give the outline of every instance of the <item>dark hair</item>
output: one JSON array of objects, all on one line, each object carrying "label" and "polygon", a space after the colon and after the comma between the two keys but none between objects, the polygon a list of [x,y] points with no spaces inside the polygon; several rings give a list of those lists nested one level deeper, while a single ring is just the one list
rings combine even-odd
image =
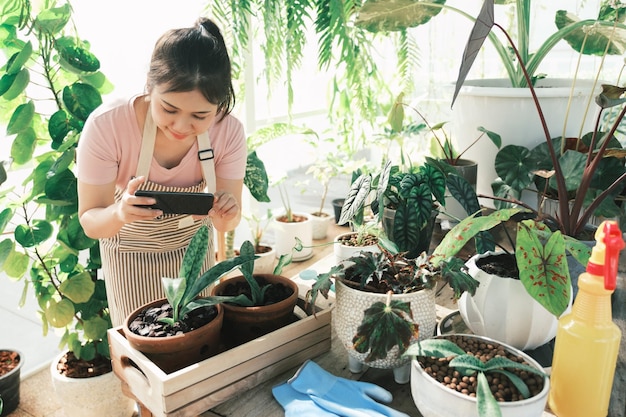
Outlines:
[{"label": "dark hair", "polygon": [[199,18],[194,27],[188,28],[172,29],[161,36],[157,42],[153,52],[147,77],[147,88],[149,92],[157,85],[168,85],[167,92],[186,92],[198,89],[209,102],[218,106],[217,111],[221,115],[220,120],[232,111],[235,103],[235,97],[231,77],[231,64],[224,40],[218,27],[210,20],[206,18]]}]

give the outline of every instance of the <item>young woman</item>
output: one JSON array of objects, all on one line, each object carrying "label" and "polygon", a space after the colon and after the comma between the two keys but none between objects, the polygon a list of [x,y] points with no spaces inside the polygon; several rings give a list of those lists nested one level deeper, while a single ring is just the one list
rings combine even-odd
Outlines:
[{"label": "young woman", "polygon": [[[100,240],[102,267],[113,325],[121,325],[128,314],[143,304],[165,296],[161,287],[161,276],[177,277],[182,259],[189,241],[202,223],[223,232],[234,229],[241,219],[241,199],[247,152],[242,124],[230,113],[234,105],[234,94],[231,79],[231,64],[222,35],[216,25],[206,18],[200,18],[193,27],[169,30],[158,40],[152,55],[145,93],[126,100],[102,105],[91,114],[83,130],[77,153],[79,210],[80,221],[87,235]],[[138,207],[156,203],[152,198],[135,196],[138,189],[189,192],[209,191],[215,194],[214,207],[203,216],[163,214],[160,210]],[[214,264],[215,252],[211,244],[203,267],[208,268]]]}]

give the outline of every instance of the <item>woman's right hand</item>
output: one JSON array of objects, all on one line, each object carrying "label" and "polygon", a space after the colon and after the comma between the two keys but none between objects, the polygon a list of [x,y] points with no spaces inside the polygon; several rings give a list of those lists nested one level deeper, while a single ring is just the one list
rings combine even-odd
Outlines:
[{"label": "woman's right hand", "polygon": [[143,197],[135,196],[135,192],[139,189],[140,185],[145,181],[145,177],[142,176],[131,179],[128,183],[125,191],[121,199],[117,204],[116,212],[119,219],[124,223],[128,223],[139,220],[150,220],[163,215],[162,210],[143,207],[138,207],[141,205],[151,205],[156,203],[155,199],[151,197]]}]

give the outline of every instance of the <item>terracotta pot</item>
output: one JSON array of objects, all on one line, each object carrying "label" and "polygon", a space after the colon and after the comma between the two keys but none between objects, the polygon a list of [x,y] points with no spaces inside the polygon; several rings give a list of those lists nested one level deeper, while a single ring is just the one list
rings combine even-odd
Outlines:
[{"label": "terracotta pot", "polygon": [[[271,332],[288,324],[293,320],[293,313],[298,297],[298,285],[288,277],[270,274],[254,274],[261,277],[271,284],[280,283],[292,289],[293,293],[286,299],[274,304],[260,306],[244,307],[226,303],[221,304],[224,310],[224,317],[223,332],[226,338],[237,344],[242,344]],[[212,289],[212,295],[223,295],[227,284],[245,281],[244,277],[240,275],[222,281]]]},{"label": "terracotta pot", "polygon": [[63,414],[67,417],[108,417],[112,416],[123,417],[132,417],[134,410],[135,402],[123,394],[121,380],[112,372],[89,378],[70,378],[60,374],[57,369],[57,365],[66,352],[62,352],[51,362],[50,370],[53,386],[59,402],[62,406]]},{"label": "terracotta pot", "polygon": [[23,355],[18,351],[14,349],[0,349],[0,352],[9,352],[11,355],[16,354],[19,362],[15,368],[8,372],[0,376],[0,396],[3,401],[3,410],[0,416],[7,416],[18,407],[20,399],[20,375],[24,360]]},{"label": "terracotta pot", "polygon": [[137,335],[129,329],[129,324],[145,309],[167,303],[167,299],[160,299],[140,307],[128,316],[124,323],[123,332],[130,345],[135,349],[143,353],[166,373],[170,373],[201,361],[220,352],[221,332],[224,314],[222,306],[217,305],[218,314],[211,322],[190,332],[168,337],[149,337]]},{"label": "terracotta pot", "polygon": [[[411,361],[411,391],[413,399],[422,417],[479,417],[475,398],[458,392],[440,383],[425,372],[416,359]],[[499,404],[503,417],[541,417],[545,409],[549,391],[549,378],[545,376],[543,389],[539,394],[524,400],[509,402],[500,402]],[[536,361],[526,354],[504,343],[480,336],[461,335],[476,338],[489,342],[495,342],[501,345],[508,351],[523,358],[529,364],[539,370],[544,370]]]},{"label": "terracotta pot", "polygon": [[[394,346],[388,353],[386,358],[369,362],[365,362],[367,355],[358,352],[354,349],[352,340],[364,316],[364,311],[376,302],[386,302],[387,298],[386,294],[368,292],[354,289],[337,280],[335,284],[336,296],[334,311],[332,316],[333,326],[341,343],[347,350],[351,372],[361,372],[360,363],[373,368],[386,369],[394,369],[394,377],[397,383],[408,383],[408,369],[411,357],[398,355],[398,347]],[[393,298],[410,304],[413,318],[419,325],[419,338],[411,342],[431,337],[434,333],[437,320],[436,316],[435,297],[434,289],[426,289],[412,293],[394,295]],[[407,377],[401,377],[404,372]]]}]

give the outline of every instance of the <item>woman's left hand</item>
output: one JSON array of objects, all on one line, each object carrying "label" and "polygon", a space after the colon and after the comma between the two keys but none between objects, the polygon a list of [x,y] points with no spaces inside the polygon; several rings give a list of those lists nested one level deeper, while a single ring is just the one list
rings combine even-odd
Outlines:
[{"label": "woman's left hand", "polygon": [[219,191],[214,194],[214,198],[215,197],[212,209],[208,213],[210,217],[214,219],[219,218],[225,220],[229,220],[234,218],[238,216],[240,209],[239,203],[235,197],[231,193],[223,191]]}]

